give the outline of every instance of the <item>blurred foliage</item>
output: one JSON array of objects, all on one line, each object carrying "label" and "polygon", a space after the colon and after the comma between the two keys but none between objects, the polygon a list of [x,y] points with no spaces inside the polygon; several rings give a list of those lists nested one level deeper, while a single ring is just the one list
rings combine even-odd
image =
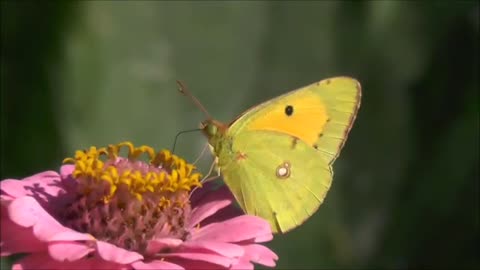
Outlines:
[{"label": "blurred foliage", "polygon": [[[278,269],[351,268],[479,268],[478,196],[479,158],[478,40],[479,10],[478,1],[434,2],[375,1],[369,2],[326,1],[264,2],[110,2],[104,1],[56,2],[1,1],[1,178],[21,178],[39,171],[58,168],[63,157],[71,155],[77,149],[129,140],[159,148],[170,148],[176,132],[197,127],[203,115],[176,91],[175,78],[184,81],[217,119],[227,122],[250,106],[290,90],[330,76],[347,75],[357,78],[363,85],[362,106],[346,147],[335,165],[335,180],[325,203],[309,221],[290,233],[276,237],[271,246],[280,256]],[[200,133],[180,136],[178,153],[193,161],[206,143]],[[207,170],[210,159],[204,159],[203,170]]]}]

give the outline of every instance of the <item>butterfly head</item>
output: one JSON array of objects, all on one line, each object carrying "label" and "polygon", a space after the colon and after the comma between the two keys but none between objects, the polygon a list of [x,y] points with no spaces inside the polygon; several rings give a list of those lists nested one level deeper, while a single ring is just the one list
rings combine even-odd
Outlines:
[{"label": "butterfly head", "polygon": [[211,119],[207,119],[201,123],[200,127],[204,133],[209,139],[217,136],[221,136],[225,133],[228,128],[228,126],[218,121]]},{"label": "butterfly head", "polygon": [[225,134],[228,130],[228,126],[225,124],[215,120],[211,119],[207,119],[201,123],[200,127],[208,139],[210,146],[211,144],[214,148],[215,147],[221,142],[224,137],[225,139]]}]

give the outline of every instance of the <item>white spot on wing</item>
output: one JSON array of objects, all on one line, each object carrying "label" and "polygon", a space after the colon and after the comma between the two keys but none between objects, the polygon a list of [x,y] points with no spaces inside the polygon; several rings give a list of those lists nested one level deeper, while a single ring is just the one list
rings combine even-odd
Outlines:
[{"label": "white spot on wing", "polygon": [[289,177],[291,172],[290,163],[286,161],[278,166],[276,170],[276,176],[279,178],[284,179]]}]

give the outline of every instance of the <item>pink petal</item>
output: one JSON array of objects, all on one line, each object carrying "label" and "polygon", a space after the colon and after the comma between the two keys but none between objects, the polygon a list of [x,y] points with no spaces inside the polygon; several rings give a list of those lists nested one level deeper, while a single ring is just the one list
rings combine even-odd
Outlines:
[{"label": "pink petal", "polygon": [[71,262],[71,264],[75,264],[79,266],[77,268],[82,270],[89,269],[116,270],[129,270],[133,269],[130,265],[120,264],[119,264],[112,262],[105,261],[98,257],[91,257],[93,258],[83,259],[75,262]]},{"label": "pink petal", "polygon": [[14,198],[25,196],[31,196],[35,195],[39,196],[43,199],[47,199],[48,196],[57,196],[60,192],[64,191],[60,184],[60,176],[57,172],[53,171],[46,171],[34,175],[21,180],[11,179],[5,179],[0,182],[0,190],[4,193]]},{"label": "pink petal", "polygon": [[146,252],[148,254],[154,254],[158,253],[163,249],[168,248],[172,249],[177,247],[183,243],[183,241],[179,239],[173,238],[164,238],[160,239],[157,239],[149,241],[147,245]]},{"label": "pink petal", "polygon": [[255,244],[250,244],[252,245],[248,245],[244,246],[245,250],[245,254],[244,258],[247,259],[252,262],[264,265],[265,266],[272,267],[276,266],[276,260],[278,260],[278,256],[276,254],[266,247],[261,245]]},{"label": "pink petal", "polygon": [[47,241],[56,234],[62,232],[69,231],[71,230],[63,226],[41,207],[39,203],[34,198],[27,196],[15,199],[8,208],[9,218],[15,223],[23,227],[33,227],[34,234],[40,241]]},{"label": "pink petal", "polygon": [[60,174],[62,179],[62,183],[65,190],[69,193],[76,194],[76,190],[78,183],[73,177],[72,174],[76,166],[72,165],[63,165],[60,169]]},{"label": "pink petal", "polygon": [[128,264],[132,263],[136,261],[143,260],[143,256],[136,252],[132,252],[108,243],[101,241],[97,241],[97,251],[100,257],[104,260],[121,264]]},{"label": "pink petal", "polygon": [[216,190],[218,190],[220,185],[225,185],[219,180],[215,180],[213,181],[207,181],[209,182],[203,184],[202,188],[196,189],[194,193],[192,195],[191,193],[190,201],[192,205],[199,205],[199,201],[202,201],[204,198],[212,195],[211,193],[215,191]]},{"label": "pink petal", "polygon": [[159,256],[166,257],[166,258],[173,257],[181,258],[185,259],[202,261],[211,263],[219,265],[225,267],[229,267],[235,261],[231,259],[223,256],[213,254],[203,253],[163,253],[165,254],[160,253]]},{"label": "pink petal", "polygon": [[231,266],[223,267],[219,266],[219,265],[207,262],[202,261],[185,259],[181,258],[175,258],[172,257],[168,258],[169,263],[170,262],[179,265],[185,269],[192,270],[202,270],[213,269],[217,270],[222,269],[229,269],[230,267]]},{"label": "pink petal", "polygon": [[245,214],[242,209],[235,204],[230,204],[230,205],[222,209],[221,209],[213,215],[203,220],[199,223],[203,226],[216,222],[222,222],[229,219],[239,216],[243,215]]},{"label": "pink petal", "polygon": [[273,239],[273,234],[271,233],[266,233],[268,234],[257,236],[254,241],[254,242],[258,243],[267,242]]},{"label": "pink petal", "polygon": [[242,259],[238,261],[238,262],[231,266],[230,270],[252,270],[254,269],[254,265],[248,260],[243,258]]},{"label": "pink petal", "polygon": [[36,200],[29,196],[25,196],[17,199],[12,202],[8,207],[9,217],[12,221],[21,226],[26,227],[30,227],[36,224],[40,220],[44,219],[46,215],[47,216],[51,216],[47,213],[46,213]]},{"label": "pink petal", "polygon": [[192,228],[206,218],[214,214],[221,209],[231,204],[233,198],[229,192],[225,187],[220,189],[210,193],[211,194],[205,196],[197,203],[198,207],[196,207],[192,210],[190,219],[189,223],[189,227]]},{"label": "pink petal", "polygon": [[[7,205],[5,204],[13,200],[14,199],[16,198],[0,190],[0,202],[3,204],[1,205]],[[3,179],[2,182],[4,181]]]},{"label": "pink petal", "polygon": [[177,264],[172,263],[165,261],[157,260],[155,260],[147,263],[140,261],[135,262],[131,265],[135,268],[133,269],[141,270],[139,269],[152,270],[157,270],[155,269],[161,270],[165,269],[166,270],[182,270],[186,269]]},{"label": "pink petal", "polygon": [[48,249],[50,256],[54,259],[58,261],[76,261],[84,257],[88,254],[95,250],[93,248],[84,243],[76,242],[56,242],[49,244]]},{"label": "pink petal", "polygon": [[3,213],[5,209],[2,208],[2,217],[0,221],[0,251],[0,256],[7,256],[11,254],[18,253],[25,253],[38,252],[47,249],[47,244],[38,240],[33,234],[32,229],[22,227],[13,222],[7,217]]},{"label": "pink petal", "polygon": [[86,233],[82,233],[74,231],[65,231],[58,233],[53,236],[49,239],[50,242],[57,241],[95,241],[95,238],[91,235]]},{"label": "pink petal", "polygon": [[244,256],[244,250],[241,246],[234,244],[218,242],[208,241],[194,241],[192,242],[187,242],[183,244],[179,252],[191,252],[197,249],[209,250],[223,256],[231,258]]},{"label": "pink petal", "polygon": [[60,262],[52,260],[53,259],[49,257],[48,253],[34,253],[30,255],[28,255],[18,260],[12,266],[12,270],[16,270],[39,269],[53,269],[58,268],[58,265]]},{"label": "pink petal", "polygon": [[205,240],[223,242],[238,242],[248,240],[255,240],[259,237],[265,238],[265,235],[271,234],[271,228],[268,222],[256,216],[244,215],[242,216],[236,217],[226,221],[217,223],[212,223],[200,229],[192,235],[191,241],[196,241]]},{"label": "pink petal", "polygon": [[64,179],[71,177],[72,174],[75,168],[75,166],[70,164],[65,165],[61,166],[60,171],[61,178]]},{"label": "pink petal", "polygon": [[231,204],[231,200],[226,199],[228,200],[218,200],[205,203],[201,204],[200,206],[195,208],[192,210],[190,219],[188,227],[191,228],[195,227],[195,226],[208,217],[212,216],[214,214],[221,209]]},{"label": "pink petal", "polygon": [[40,241],[48,241],[48,239],[57,233],[70,230],[62,225],[46,212],[34,198],[27,196],[15,199],[8,207],[8,213],[11,220],[22,227],[33,227],[33,233]]},{"label": "pink petal", "polygon": [[132,268],[126,265],[122,265],[104,261],[96,257],[85,259],[80,260],[73,262],[63,262],[57,261],[53,259],[46,253],[35,253],[27,256],[19,260],[13,265],[12,269],[16,270],[39,269],[77,269],[79,270],[92,269],[124,270]]}]

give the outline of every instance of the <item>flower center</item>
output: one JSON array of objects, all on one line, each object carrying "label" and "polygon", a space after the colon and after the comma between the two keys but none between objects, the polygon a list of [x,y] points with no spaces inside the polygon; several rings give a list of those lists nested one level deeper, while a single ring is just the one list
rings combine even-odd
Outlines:
[{"label": "flower center", "polygon": [[[72,175],[77,180],[77,199],[69,205],[61,215],[64,225],[81,232],[89,233],[98,239],[108,242],[132,251],[144,252],[149,240],[164,237],[184,239],[188,237],[188,231],[185,227],[189,217],[191,208],[189,198],[189,191],[196,186],[201,186],[200,180],[201,174],[195,171],[195,166],[172,154],[167,150],[163,150],[156,153],[151,147],[145,146],[135,147],[129,142],[124,142],[117,145],[110,145],[106,148],[91,147],[88,151],[76,151],[74,158],[67,158],[63,162],[75,163],[75,168]],[[126,158],[119,155],[122,148],[127,148],[128,154]],[[146,155],[149,159],[145,162],[139,158]]]}]

